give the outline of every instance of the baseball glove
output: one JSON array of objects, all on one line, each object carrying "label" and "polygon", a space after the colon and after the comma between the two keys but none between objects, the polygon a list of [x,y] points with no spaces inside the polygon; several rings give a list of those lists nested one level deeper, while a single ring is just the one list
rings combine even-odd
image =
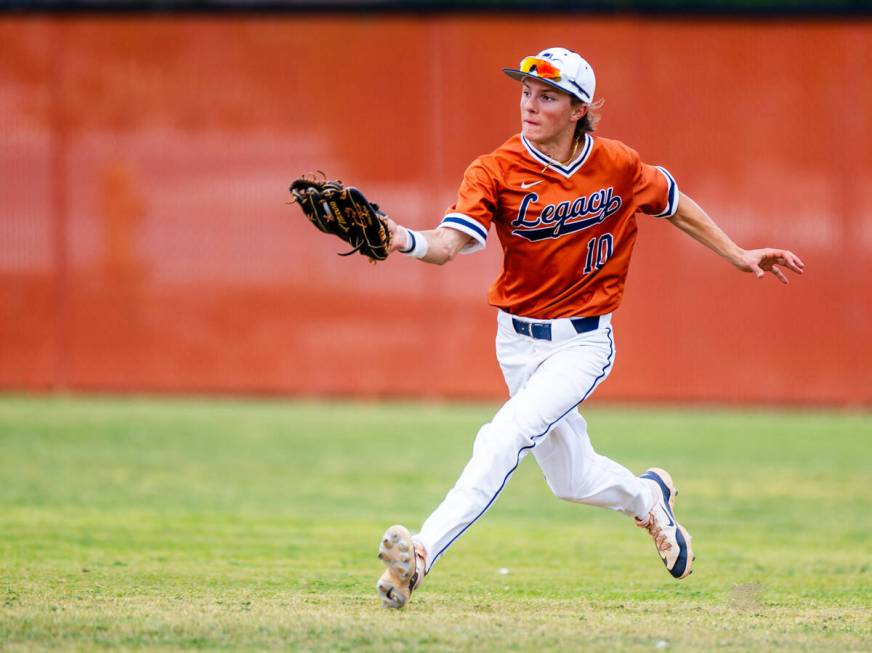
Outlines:
[{"label": "baseball glove", "polygon": [[290,186],[291,202],[299,205],[308,220],[321,231],[338,237],[353,247],[351,251],[339,255],[347,256],[357,252],[367,257],[373,262],[385,260],[390,252],[391,238],[384,214],[377,205],[368,201],[361,191],[354,187],[344,185],[338,180],[317,179],[311,176],[303,176],[293,181]]}]

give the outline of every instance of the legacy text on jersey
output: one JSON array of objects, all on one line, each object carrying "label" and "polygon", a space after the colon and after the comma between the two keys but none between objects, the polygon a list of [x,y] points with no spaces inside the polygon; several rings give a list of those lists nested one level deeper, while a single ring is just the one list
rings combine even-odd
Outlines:
[{"label": "legacy text on jersey", "polygon": [[599,190],[587,196],[581,196],[572,201],[565,201],[554,204],[546,204],[538,214],[531,215],[531,205],[536,205],[540,196],[534,192],[528,193],[522,200],[516,219],[511,222],[511,226],[516,228],[511,232],[532,242],[548,238],[555,238],[586,229],[603,222],[610,216],[618,212],[623,203],[621,197],[615,194],[612,186]]}]

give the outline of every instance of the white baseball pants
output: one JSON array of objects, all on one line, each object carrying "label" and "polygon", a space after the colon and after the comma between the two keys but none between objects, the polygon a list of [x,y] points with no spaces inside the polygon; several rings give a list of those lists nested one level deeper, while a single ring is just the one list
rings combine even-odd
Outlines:
[{"label": "white baseball pants", "polygon": [[604,507],[640,518],[646,516],[654,500],[646,484],[623,466],[594,451],[588,435],[586,422],[576,409],[611,372],[615,356],[610,315],[602,316],[595,330],[578,334],[569,319],[547,320],[516,319],[550,325],[552,340],[536,339],[516,332],[511,315],[501,311],[498,315],[497,356],[510,392],[510,398],[489,423],[480,428],[474,443],[472,456],[453,488],[426,521],[415,538],[423,544],[427,552],[429,570],[453,542],[490,508],[525,455],[532,451],[553,493],[564,500]]}]

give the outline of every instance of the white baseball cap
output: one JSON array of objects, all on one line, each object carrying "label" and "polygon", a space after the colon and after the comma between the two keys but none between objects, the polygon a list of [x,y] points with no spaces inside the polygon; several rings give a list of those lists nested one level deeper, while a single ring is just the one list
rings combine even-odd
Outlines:
[{"label": "white baseball cap", "polygon": [[504,68],[503,72],[514,79],[520,81],[527,77],[539,80],[569,94],[586,103],[591,103],[594,96],[596,82],[592,67],[578,54],[565,48],[553,47],[544,50],[534,56],[529,56],[522,59],[518,69]]}]

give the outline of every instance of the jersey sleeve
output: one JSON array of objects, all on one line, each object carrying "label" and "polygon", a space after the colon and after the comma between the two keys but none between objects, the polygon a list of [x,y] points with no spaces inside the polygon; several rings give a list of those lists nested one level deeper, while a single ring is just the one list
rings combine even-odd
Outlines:
[{"label": "jersey sleeve", "polygon": [[660,166],[652,166],[637,160],[636,173],[634,183],[634,194],[639,210],[654,217],[670,217],[674,215],[678,206],[679,193],[677,183],[671,174],[664,168]]},{"label": "jersey sleeve", "polygon": [[466,169],[455,203],[448,208],[439,226],[454,229],[468,235],[473,239],[462,249],[460,253],[471,253],[483,249],[486,245],[487,235],[497,204],[497,180],[479,158]]}]

